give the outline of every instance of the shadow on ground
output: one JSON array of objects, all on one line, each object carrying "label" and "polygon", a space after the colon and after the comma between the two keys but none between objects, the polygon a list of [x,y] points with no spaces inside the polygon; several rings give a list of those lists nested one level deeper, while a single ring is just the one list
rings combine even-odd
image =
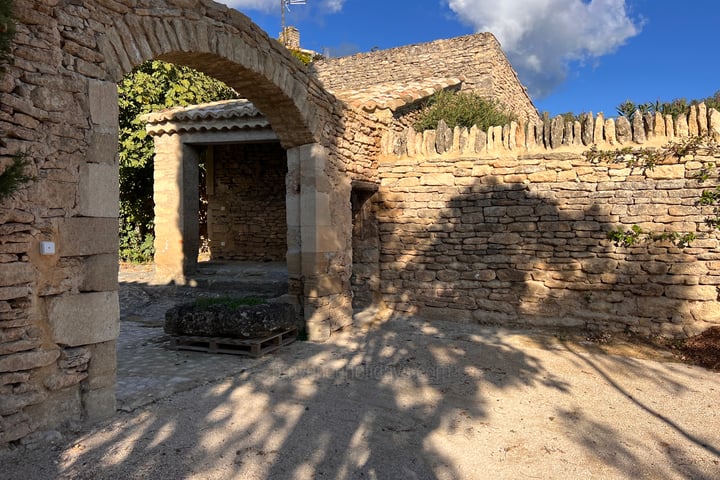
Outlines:
[{"label": "shadow on ground", "polygon": [[[536,478],[679,478],[712,479],[720,472],[720,445],[715,431],[720,422],[715,404],[720,392],[720,375],[696,367],[575,351],[561,342],[539,348],[530,334],[493,328],[440,322],[426,323],[418,319],[396,318],[369,332],[343,332],[324,344],[297,342],[258,361],[241,373],[172,396],[128,413],[121,413],[113,421],[51,451],[34,450],[2,461],[11,478],[89,478],[316,479],[412,478],[423,479]],[[220,365],[229,358],[219,355],[213,359]]]}]

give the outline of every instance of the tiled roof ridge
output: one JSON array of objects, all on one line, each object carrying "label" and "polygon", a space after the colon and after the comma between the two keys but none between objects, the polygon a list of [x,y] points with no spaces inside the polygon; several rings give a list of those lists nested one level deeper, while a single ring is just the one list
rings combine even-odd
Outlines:
[{"label": "tiled roof ridge", "polygon": [[142,117],[148,124],[157,124],[166,122],[201,121],[208,121],[225,120],[241,118],[262,117],[262,113],[247,99],[231,99],[195,105],[175,107],[147,114]]},{"label": "tiled roof ridge", "polygon": [[465,80],[464,76],[458,77],[439,77],[427,78],[419,81],[405,82],[397,82],[375,85],[371,88],[333,92],[335,96],[351,107],[361,109],[370,112],[380,109],[388,109],[394,111],[403,106],[408,105],[432,95],[437,91],[461,85]]}]

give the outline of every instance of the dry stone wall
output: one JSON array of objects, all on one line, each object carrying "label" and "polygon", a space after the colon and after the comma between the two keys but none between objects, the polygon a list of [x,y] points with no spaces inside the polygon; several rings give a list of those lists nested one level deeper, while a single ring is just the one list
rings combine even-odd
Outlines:
[{"label": "dry stone wall", "polygon": [[[344,107],[285,50],[244,15],[219,3],[181,0],[118,0],[94,2],[15,0],[17,27],[9,62],[0,81],[0,131],[5,142],[0,146],[0,165],[5,166],[16,153],[24,153],[34,182],[0,205],[0,447],[42,431],[105,418],[115,413],[115,342],[119,328],[117,269],[118,236],[117,81],[142,61],[157,58],[197,68],[225,82],[249,98],[266,115],[283,147],[291,151],[296,165],[311,166],[291,188],[290,204],[300,206],[300,183],[303,187],[303,202],[337,221],[334,235],[317,236],[318,216],[304,216],[296,208],[287,228],[293,232],[293,252],[306,263],[294,262],[299,301],[311,295],[305,318],[318,324],[316,331],[329,334],[330,327],[349,321],[342,301],[349,296],[349,214],[344,211],[350,196],[349,181],[344,181],[346,159],[335,144]],[[39,255],[42,241],[54,241],[55,254]]]},{"label": "dry stone wall", "polygon": [[211,258],[253,261],[284,261],[287,249],[287,230],[285,196],[285,179],[287,172],[286,154],[277,143],[262,143],[226,146],[214,146],[212,176],[213,187],[208,194],[208,223]]},{"label": "dry stone wall", "polygon": [[481,95],[499,100],[524,120],[538,120],[538,114],[528,95],[508,61],[495,37],[489,33],[480,33],[460,37],[337,58],[329,58],[313,62],[311,69],[329,91],[363,90],[379,84],[406,83],[426,78],[463,77],[463,88],[477,92]]},{"label": "dry stone wall", "polygon": [[[418,313],[430,318],[468,322],[598,328],[677,336],[694,334],[720,322],[720,246],[717,233],[708,231],[704,221],[713,209],[695,204],[705,186],[697,180],[699,171],[720,159],[719,154],[667,158],[653,169],[629,168],[627,164],[590,161],[584,154],[590,146],[561,144],[557,149],[547,148],[536,135],[521,136],[518,129],[507,127],[490,128],[486,136],[464,130],[430,132],[421,136],[389,137],[383,147],[402,154],[385,155],[379,166],[381,186],[376,202],[380,247],[379,271],[382,297],[386,305],[401,313]],[[666,241],[648,242],[629,247],[617,246],[607,237],[610,230],[631,228],[634,224],[650,232],[696,232],[700,237],[685,249]],[[641,146],[630,139],[651,136],[655,146],[690,134],[687,119],[679,118],[680,130],[648,131],[649,124],[635,123],[644,132],[629,130],[623,145]],[[717,111],[711,110],[700,119],[692,115],[697,131],[720,139]],[[582,125],[575,138],[601,139],[606,149],[620,146],[618,138],[598,135],[594,125],[614,126],[600,117],[584,138]]]}]

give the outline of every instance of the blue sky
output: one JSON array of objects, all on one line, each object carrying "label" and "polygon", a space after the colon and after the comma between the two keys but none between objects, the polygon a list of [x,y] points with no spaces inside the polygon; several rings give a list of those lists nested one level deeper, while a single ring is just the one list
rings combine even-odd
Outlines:
[{"label": "blue sky", "polygon": [[[718,31],[720,27],[720,1],[715,0],[399,0],[306,0],[306,5],[291,5],[286,15],[286,24],[295,26],[300,30],[302,47],[337,56],[426,42],[488,30],[497,37],[539,110],[557,114],[567,112],[604,112],[606,116],[616,115],[616,106],[628,99],[638,102],[705,98],[720,90],[720,71]],[[280,30],[280,0],[226,0],[226,4],[246,14],[272,37],[277,37]]]}]

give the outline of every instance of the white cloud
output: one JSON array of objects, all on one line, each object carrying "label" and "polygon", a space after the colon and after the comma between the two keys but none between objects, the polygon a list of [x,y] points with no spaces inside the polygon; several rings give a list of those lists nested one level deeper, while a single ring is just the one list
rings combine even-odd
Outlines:
[{"label": "white cloud", "polygon": [[[255,10],[269,13],[276,12],[280,12],[280,0],[227,0],[221,3],[224,3],[228,6],[236,9],[240,11],[247,10]],[[330,13],[336,13],[342,10],[342,8],[346,0],[320,0],[320,11],[324,11]],[[310,7],[319,2],[316,0],[305,0]]]},{"label": "white cloud", "polygon": [[566,79],[569,61],[590,61],[614,52],[629,39],[640,32],[641,22],[631,18],[624,0],[445,0],[462,21],[474,27],[476,31],[493,33],[496,37],[533,97],[545,96]]}]

